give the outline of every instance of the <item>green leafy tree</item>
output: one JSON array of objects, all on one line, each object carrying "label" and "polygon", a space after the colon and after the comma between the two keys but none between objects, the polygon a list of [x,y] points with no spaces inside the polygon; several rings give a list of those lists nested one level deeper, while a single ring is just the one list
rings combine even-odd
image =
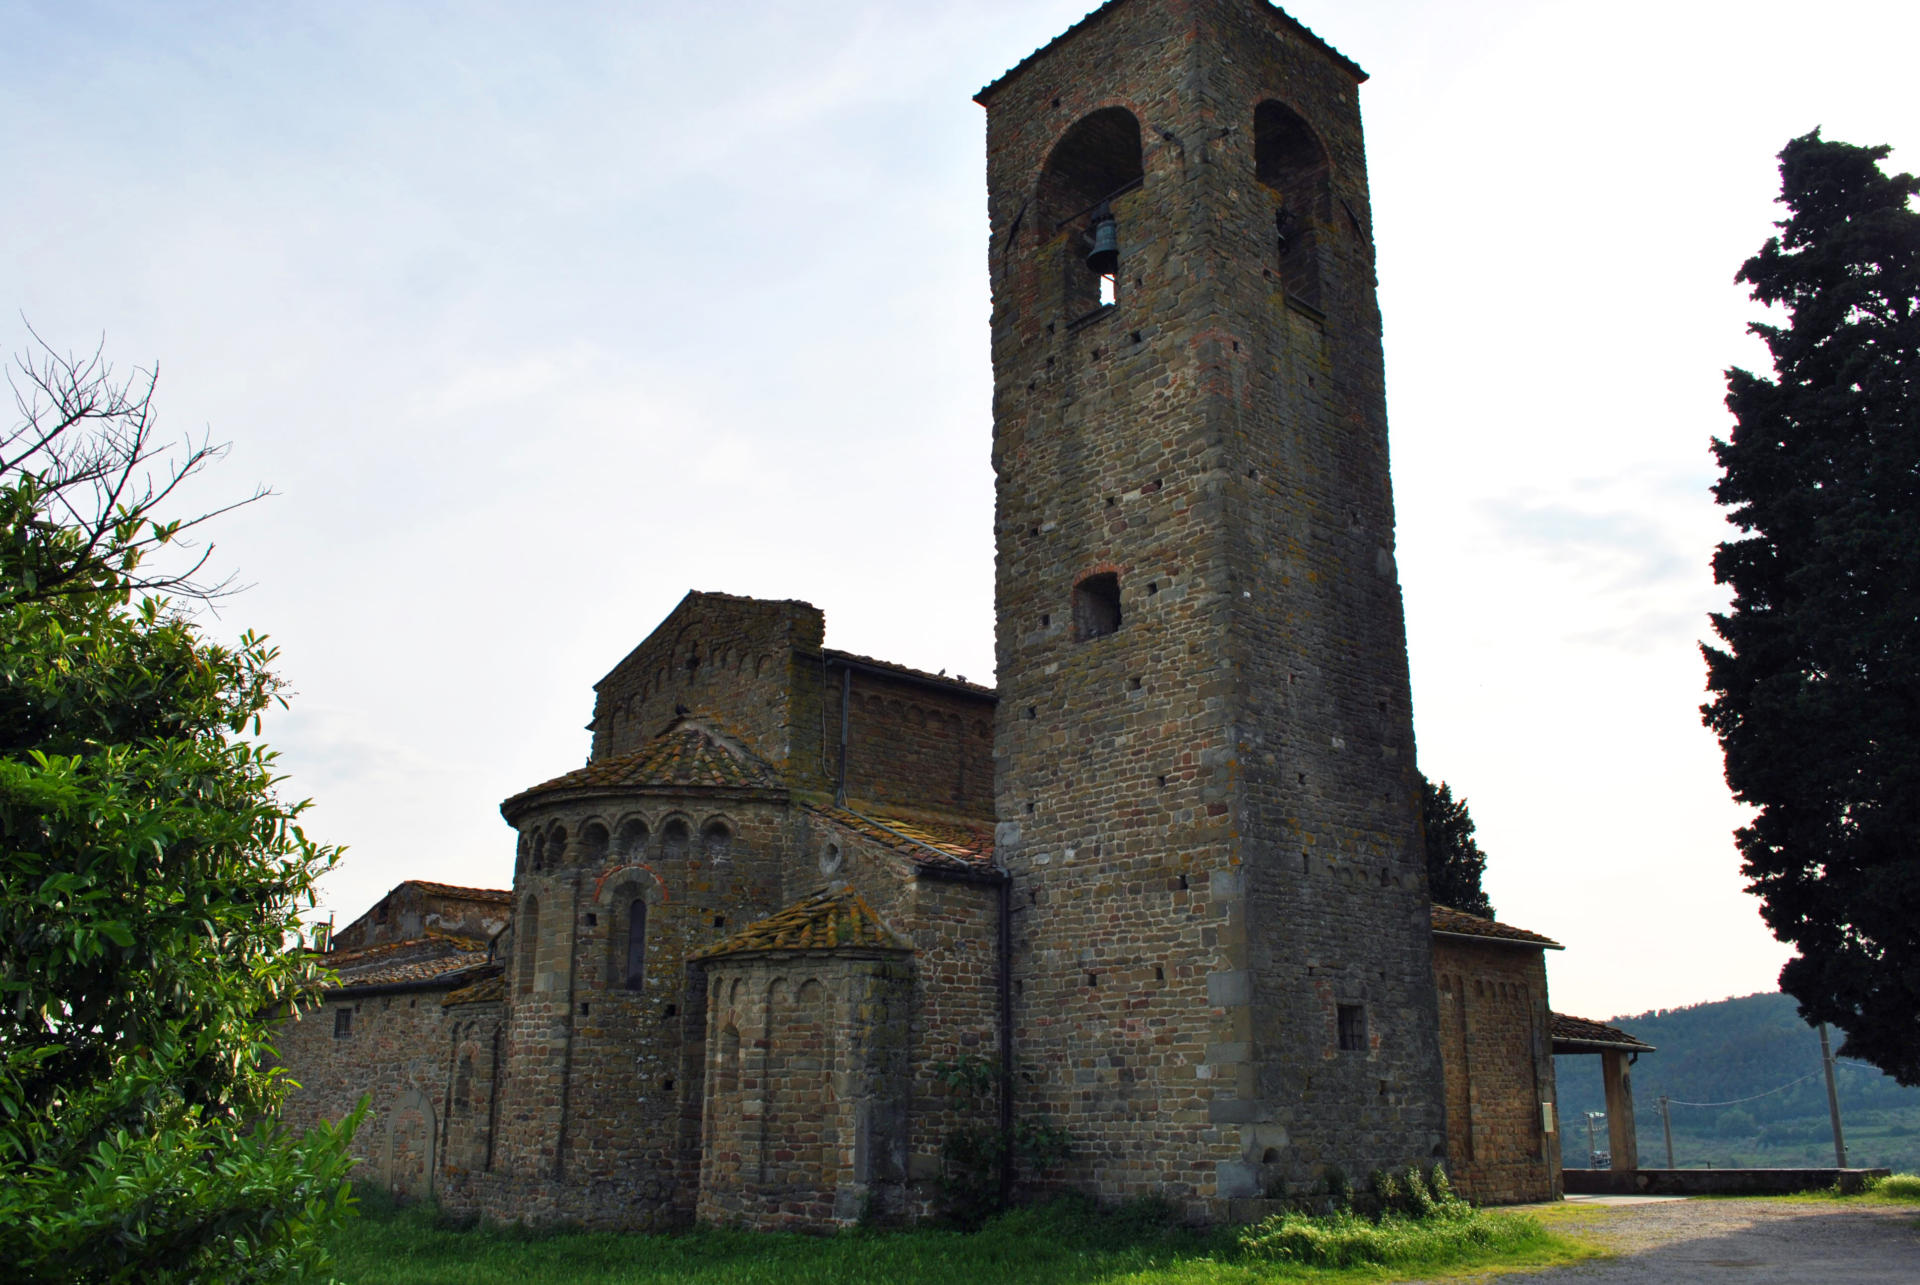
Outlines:
[{"label": "green leafy tree", "polygon": [[1786,220],[1738,275],[1757,301],[1782,310],[1784,324],[1755,323],[1773,358],[1773,377],[1729,370],[1727,404],[1737,421],[1729,439],[1713,443],[1723,474],[1713,493],[1741,535],[1719,545],[1713,564],[1716,580],[1732,588],[1732,606],[1711,619],[1723,646],[1703,646],[1712,700],[1701,711],[1723,746],[1727,782],[1736,798],[1758,810],[1736,836],[1745,874],[1773,933],[1799,950],[1779,979],[1809,1021],[1827,1021],[1847,1032],[1841,1053],[1873,1063],[1907,1084],[1920,1084],[1920,216],[1912,205],[1920,180],[1879,168],[1889,149],[1824,141],[1817,131],[1789,142],[1779,156]]},{"label": "green leafy tree", "polygon": [[1492,919],[1496,912],[1481,886],[1487,859],[1475,841],[1475,825],[1464,797],[1456,799],[1445,781],[1436,786],[1422,775],[1421,780],[1429,893],[1433,902]]},{"label": "green leafy tree", "polygon": [[348,1211],[346,1125],[292,1138],[271,1122],[283,1090],[268,1044],[270,1012],[299,1002],[316,980],[293,943],[316,876],[335,858],[297,828],[299,808],[276,797],[272,753],[256,742],[259,715],[280,698],[271,649],[256,635],[220,646],[150,589],[203,597],[221,589],[196,583],[205,553],[155,569],[187,526],[155,512],[181,482],[218,453],[204,445],[170,453],[154,439],[151,374],[117,382],[98,357],[74,361],[42,348],[15,376],[20,422],[0,436],[0,1258],[9,1281],[275,1281],[325,1266],[315,1232]]}]

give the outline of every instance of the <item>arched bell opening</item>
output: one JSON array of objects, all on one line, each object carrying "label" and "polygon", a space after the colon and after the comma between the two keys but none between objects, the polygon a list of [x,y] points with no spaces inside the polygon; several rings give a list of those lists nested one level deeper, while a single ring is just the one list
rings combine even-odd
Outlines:
[{"label": "arched bell opening", "polygon": [[1276,270],[1288,296],[1315,309],[1323,308],[1322,259],[1332,215],[1330,165],[1325,148],[1302,116],[1275,100],[1262,101],[1254,110],[1255,176],[1272,198],[1271,236]]},{"label": "arched bell opening", "polygon": [[1054,147],[1043,168],[1037,195],[1042,256],[1055,258],[1061,273],[1065,316],[1072,321],[1118,302],[1120,265],[1125,253],[1129,225],[1121,198],[1140,187],[1144,177],[1140,125],[1126,108],[1110,107],[1089,114],[1069,128]]}]

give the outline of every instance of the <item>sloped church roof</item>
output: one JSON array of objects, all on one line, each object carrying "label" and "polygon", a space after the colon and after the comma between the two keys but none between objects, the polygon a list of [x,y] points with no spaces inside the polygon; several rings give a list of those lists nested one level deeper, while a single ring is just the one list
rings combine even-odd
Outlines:
[{"label": "sloped church roof", "polygon": [[521,805],[535,797],[560,791],[649,787],[672,788],[773,789],[783,784],[776,770],[722,730],[694,721],[683,721],[673,725],[639,749],[624,755],[591,761],[583,767],[524,790],[503,802],[502,810],[510,815]]}]

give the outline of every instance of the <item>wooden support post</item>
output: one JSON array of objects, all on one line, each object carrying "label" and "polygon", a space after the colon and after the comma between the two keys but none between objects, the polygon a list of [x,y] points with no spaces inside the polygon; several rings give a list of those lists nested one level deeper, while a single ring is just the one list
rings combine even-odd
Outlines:
[{"label": "wooden support post", "polygon": [[1602,1055],[1612,1174],[1627,1175],[1627,1182],[1631,1185],[1631,1176],[1638,1170],[1636,1128],[1630,1082],[1628,1056],[1623,1050],[1605,1050]]}]

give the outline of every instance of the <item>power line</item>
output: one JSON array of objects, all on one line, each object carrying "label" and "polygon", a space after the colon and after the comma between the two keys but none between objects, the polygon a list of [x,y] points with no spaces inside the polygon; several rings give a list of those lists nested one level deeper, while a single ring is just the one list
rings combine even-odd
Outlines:
[{"label": "power line", "polygon": [[1689,1102],[1676,1099],[1669,1099],[1672,1105],[1696,1107],[1720,1107],[1736,1105],[1756,1100],[1779,1093],[1820,1076],[1824,1071],[1816,1071],[1773,1089],[1744,1098],[1721,1102]]}]

